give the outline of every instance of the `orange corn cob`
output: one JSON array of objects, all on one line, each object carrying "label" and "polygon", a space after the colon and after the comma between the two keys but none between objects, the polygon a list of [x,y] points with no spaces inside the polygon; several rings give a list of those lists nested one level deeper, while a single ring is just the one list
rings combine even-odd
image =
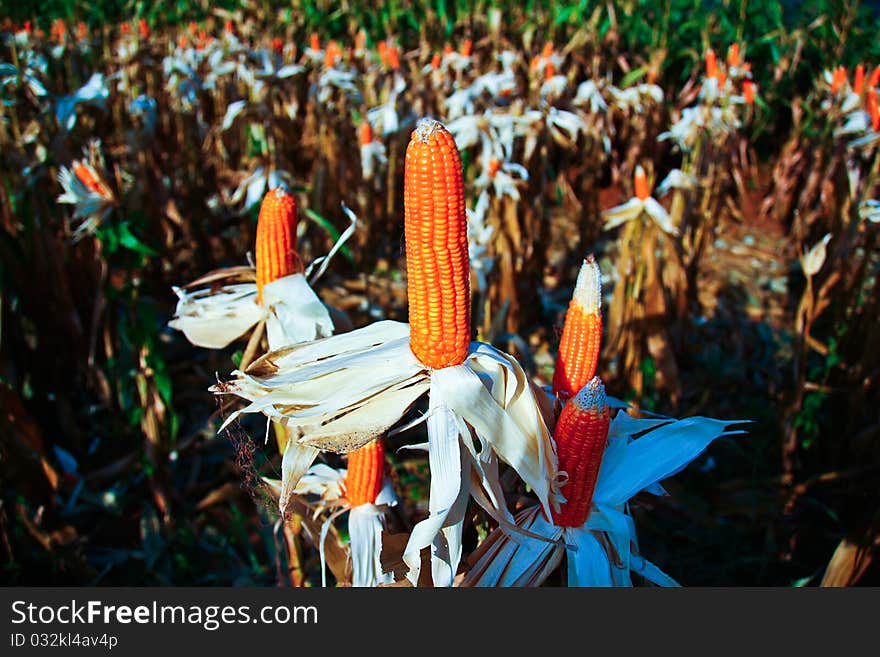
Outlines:
[{"label": "orange corn cob", "polygon": [[461,53],[463,56],[468,57],[472,54],[472,48],[473,44],[471,39],[467,39],[462,43]]},{"label": "orange corn cob", "polygon": [[547,41],[544,45],[541,56],[545,59],[549,59],[553,53],[554,47],[552,41]]},{"label": "orange corn cob", "polygon": [[362,146],[372,143],[373,139],[373,131],[371,126],[368,121],[364,120],[361,125],[359,139]]},{"label": "orange corn cob", "polygon": [[348,454],[348,467],[346,479],[346,496],[352,507],[374,503],[382,487],[384,466],[384,446],[380,439],[376,439],[364,446]]},{"label": "orange corn cob", "polygon": [[393,69],[396,70],[400,68],[399,50],[396,46],[390,46],[387,51],[388,66]]},{"label": "orange corn cob", "polygon": [[707,77],[715,77],[717,70],[717,59],[713,49],[709,48],[707,51],[705,57],[705,68]]},{"label": "orange corn cob", "polygon": [[545,68],[545,81],[548,81],[554,77],[556,73],[554,64],[552,62],[548,62]]},{"label": "orange corn cob", "polygon": [[262,300],[263,286],[277,279],[296,273],[300,268],[296,249],[297,212],[294,197],[283,188],[276,188],[267,193],[261,205],[258,221],[256,240],[256,273],[258,293],[258,301]]},{"label": "orange corn cob", "polygon": [[868,91],[866,101],[867,110],[871,120],[872,130],[876,132],[880,131],[880,103],[878,103],[878,94],[876,88],[871,87]]},{"label": "orange corn cob", "polygon": [[149,37],[150,33],[149,26],[145,18],[140,18],[138,24],[139,30],[139,34],[140,38],[145,39]]},{"label": "orange corn cob", "polygon": [[335,62],[337,54],[337,45],[335,41],[332,40],[328,42],[325,52],[325,63],[324,61],[325,68],[332,68]]},{"label": "orange corn cob", "polygon": [[101,181],[98,173],[90,165],[77,161],[73,161],[73,172],[82,184],[92,191],[106,198],[110,198],[112,194],[105,184]]},{"label": "orange corn cob", "polygon": [[605,449],[610,423],[610,412],[606,402],[605,389],[600,379],[596,376],[585,386],[564,406],[554,430],[559,470],[568,473],[568,479],[561,489],[561,493],[567,499],[558,512],[553,511],[553,523],[560,527],[580,527],[585,523],[589,515],[592,498]]},{"label": "orange corn cob", "polygon": [[314,51],[320,51],[320,41],[319,37],[317,33],[312,33],[310,36],[310,49]]},{"label": "orange corn cob", "polygon": [[726,81],[726,72],[719,68],[715,76],[718,82],[718,89],[722,89]]},{"label": "orange corn cob", "polygon": [[578,276],[573,296],[567,311],[554,373],[553,384],[553,393],[564,400],[573,396],[591,380],[595,374],[601,344],[602,330],[601,303],[601,276],[599,268],[593,256],[589,255],[583,264]]},{"label": "orange corn cob", "polygon": [[493,179],[501,168],[501,162],[497,159],[490,159],[488,167],[488,174],[491,180]]},{"label": "orange corn cob", "polygon": [[755,99],[755,87],[754,83],[750,80],[745,80],[743,83],[743,92],[744,98],[747,104],[754,105]]},{"label": "orange corn cob", "polygon": [[435,369],[461,364],[466,358],[470,341],[470,305],[468,244],[461,160],[452,135],[437,121],[425,118],[419,121],[406,151],[404,192],[405,200],[405,230],[411,349],[420,362]]},{"label": "orange corn cob", "polygon": [[127,23],[122,23],[121,26],[121,33],[124,35],[128,35],[130,32],[130,25]]},{"label": "orange corn cob", "polygon": [[868,80],[868,87],[871,88],[877,87],[880,82],[880,66],[878,66],[873,69],[871,74]]},{"label": "orange corn cob", "polygon": [[77,28],[78,35],[80,39],[85,39],[88,34],[88,28],[84,22],[79,22]]},{"label": "orange corn cob", "polygon": [[188,25],[188,30],[191,35],[195,36],[197,32],[198,28],[198,26],[196,22],[191,21]]},{"label": "orange corn cob", "polygon": [[845,85],[847,78],[846,69],[842,66],[838,66],[835,70],[832,78],[831,87],[831,93],[835,95],[844,83]]},{"label": "orange corn cob", "polygon": [[226,33],[232,34],[236,31],[235,30],[233,22],[229,19],[227,19],[224,25],[224,29]]},{"label": "orange corn cob", "polygon": [[178,42],[178,46],[181,50],[182,49],[186,48],[188,41],[186,36],[182,34],[179,38]]},{"label": "orange corn cob", "polygon": [[282,54],[284,46],[283,40],[279,36],[272,39],[271,47],[273,51],[278,54]]},{"label": "orange corn cob", "polygon": [[865,68],[863,64],[856,65],[856,67],[854,75],[853,90],[857,95],[861,95],[864,89],[865,77]]},{"label": "orange corn cob", "polygon": [[727,57],[727,62],[728,66],[733,67],[738,67],[740,63],[740,58],[739,45],[736,43],[730,45],[728,50]]},{"label": "orange corn cob", "polygon": [[634,192],[636,197],[640,200],[645,201],[650,195],[650,190],[648,184],[646,175],[644,170],[641,166],[637,166],[634,177]]},{"label": "orange corn cob", "polygon": [[434,54],[431,61],[431,68],[434,70],[438,70],[441,65],[441,56],[438,54]]}]

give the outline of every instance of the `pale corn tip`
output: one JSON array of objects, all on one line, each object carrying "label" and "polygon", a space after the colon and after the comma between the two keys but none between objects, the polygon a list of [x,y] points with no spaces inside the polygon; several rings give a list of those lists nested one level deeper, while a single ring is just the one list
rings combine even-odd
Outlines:
[{"label": "pale corn tip", "polygon": [[574,404],[581,410],[596,413],[603,413],[607,406],[607,397],[604,385],[599,377],[595,376],[583,387],[571,401]]},{"label": "pale corn tip", "polygon": [[578,275],[573,296],[574,301],[587,313],[596,313],[600,312],[602,291],[601,286],[601,273],[598,265],[593,255],[591,253],[584,261]]},{"label": "pale corn tip", "polygon": [[444,129],[444,126],[438,121],[432,118],[427,117],[419,120],[413,135],[424,143],[428,143],[433,135],[439,130]]}]

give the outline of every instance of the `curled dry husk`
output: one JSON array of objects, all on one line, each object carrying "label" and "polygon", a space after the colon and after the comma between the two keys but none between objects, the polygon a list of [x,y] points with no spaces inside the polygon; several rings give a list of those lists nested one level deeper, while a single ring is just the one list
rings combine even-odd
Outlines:
[{"label": "curled dry husk", "polygon": [[254,269],[249,267],[233,267],[209,273],[183,288],[173,288],[179,299],[174,316],[169,326],[183,332],[193,345],[208,348],[223,348],[247,332],[264,319],[270,348],[327,337],[333,333],[333,323],[327,309],[314,292],[303,274],[294,274],[280,278],[263,286],[263,303],[258,303]]},{"label": "curled dry husk", "polygon": [[229,416],[224,427],[243,413],[261,412],[288,427],[296,435],[284,453],[280,507],[284,511],[298,481],[319,449],[343,453],[359,448],[392,428],[423,394],[429,393],[428,444],[431,472],[430,517],[415,526],[404,554],[412,583],[418,581],[421,548],[431,546],[434,584],[451,585],[461,554],[461,530],[469,494],[503,525],[512,526],[514,520],[505,506],[498,476],[498,460],[508,463],[533,490],[547,512],[559,501],[555,451],[529,380],[515,359],[486,344],[472,343],[464,364],[432,371],[416,360],[409,347],[409,325],[386,320],[345,334],[273,351],[253,363],[245,372],[235,371],[232,380],[212,388],[217,393],[239,395],[252,403]]}]

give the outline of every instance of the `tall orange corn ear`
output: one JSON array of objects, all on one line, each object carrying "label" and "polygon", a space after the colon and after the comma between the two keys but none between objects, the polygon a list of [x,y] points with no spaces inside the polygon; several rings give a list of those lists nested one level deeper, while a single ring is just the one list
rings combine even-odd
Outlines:
[{"label": "tall orange corn ear", "polygon": [[585,386],[564,406],[554,430],[559,470],[568,473],[568,479],[559,492],[567,499],[558,512],[553,512],[553,523],[560,527],[580,527],[586,522],[606,445],[610,423],[610,411],[607,404],[605,389],[600,379],[596,376]]},{"label": "tall orange corn ear", "polygon": [[853,90],[856,95],[861,95],[864,89],[865,77],[865,68],[863,64],[856,65],[856,67],[854,75]]},{"label": "tall orange corn ear", "polygon": [[461,160],[452,135],[437,121],[426,118],[419,121],[406,151],[404,191],[405,211],[405,230],[411,349],[418,360],[426,366],[437,369],[461,364],[466,358],[470,341],[470,301],[468,244]]},{"label": "tall orange corn ear", "polygon": [[387,55],[388,65],[391,69],[398,70],[400,67],[400,59],[399,50],[396,46],[392,46],[387,49]]},{"label": "tall orange corn ear", "polygon": [[647,200],[650,195],[650,190],[644,169],[640,165],[636,167],[634,178],[634,192],[636,197],[640,200]]},{"label": "tall orange corn ear", "polygon": [[868,90],[866,100],[866,107],[871,120],[872,130],[876,132],[880,132],[880,102],[878,102],[878,94],[877,89],[872,87]]},{"label": "tall orange corn ear", "polygon": [[374,503],[382,487],[384,468],[384,461],[385,451],[381,439],[376,439],[364,446],[348,454],[348,466],[346,480],[346,496],[352,507]]},{"label": "tall orange corn ear", "polygon": [[872,71],[868,79],[868,87],[871,88],[877,87],[880,83],[880,66],[876,66]]},{"label": "tall orange corn ear", "polygon": [[706,77],[715,77],[717,70],[717,58],[714,50],[710,48],[707,51],[705,57],[705,65]]},{"label": "tall orange corn ear", "polygon": [[554,47],[552,41],[547,41],[544,45],[541,56],[545,59],[549,59],[553,53]]},{"label": "tall orange corn ear", "polygon": [[72,169],[74,174],[81,183],[93,192],[97,193],[106,199],[113,199],[113,194],[100,175],[92,166],[85,162],[75,160],[72,164]]},{"label": "tall orange corn ear", "polygon": [[728,66],[733,67],[738,67],[740,63],[740,55],[739,44],[734,43],[729,46],[727,54],[727,62]]},{"label": "tall orange corn ear", "polygon": [[566,315],[553,378],[553,393],[564,400],[569,399],[585,386],[595,375],[602,337],[601,296],[601,274],[594,257],[590,254],[583,263],[579,273],[573,295]]},{"label": "tall orange corn ear", "polygon": [[750,80],[745,80],[743,83],[743,95],[745,100],[748,105],[754,105],[755,99],[755,87],[754,83]]},{"label": "tall orange corn ear", "polygon": [[264,285],[280,278],[296,273],[300,270],[299,258],[296,252],[296,239],[297,217],[296,204],[293,196],[283,188],[279,187],[268,192],[261,205],[258,221],[256,240],[256,272],[258,292],[258,301],[262,301],[262,293]]},{"label": "tall orange corn ear", "polygon": [[359,137],[360,145],[364,146],[372,143],[373,139],[373,132],[372,128],[370,124],[366,119],[361,124]]},{"label": "tall orange corn ear", "polygon": [[833,73],[831,85],[831,93],[836,94],[842,86],[846,83],[847,79],[846,69],[842,66],[838,66]]}]

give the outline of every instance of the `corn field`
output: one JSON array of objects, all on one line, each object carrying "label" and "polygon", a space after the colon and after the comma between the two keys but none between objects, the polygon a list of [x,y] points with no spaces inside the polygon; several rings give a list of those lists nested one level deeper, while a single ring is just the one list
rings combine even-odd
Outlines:
[{"label": "corn field", "polygon": [[0,581],[11,585],[510,586],[876,586],[880,533],[880,44],[880,9],[871,3],[629,1],[532,3],[405,0],[391,3],[263,2],[141,4],[53,2],[0,9]]}]

